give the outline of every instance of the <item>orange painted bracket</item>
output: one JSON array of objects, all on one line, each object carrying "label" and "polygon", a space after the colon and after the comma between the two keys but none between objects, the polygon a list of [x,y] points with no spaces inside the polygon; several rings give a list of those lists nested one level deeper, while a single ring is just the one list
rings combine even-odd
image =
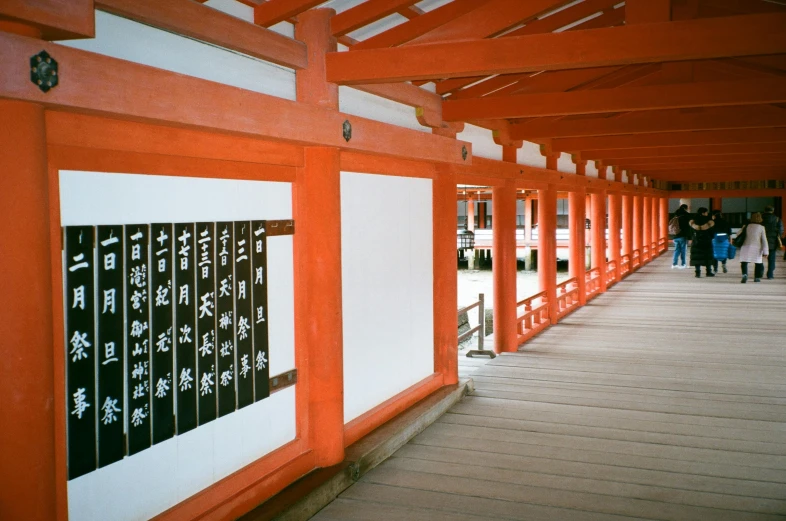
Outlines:
[{"label": "orange painted bracket", "polygon": [[71,0],[62,2],[49,0],[3,0],[0,4],[0,19],[7,18],[26,24],[31,24],[40,30],[42,38],[49,40],[56,40],[90,38],[95,36],[95,20],[93,0]]}]

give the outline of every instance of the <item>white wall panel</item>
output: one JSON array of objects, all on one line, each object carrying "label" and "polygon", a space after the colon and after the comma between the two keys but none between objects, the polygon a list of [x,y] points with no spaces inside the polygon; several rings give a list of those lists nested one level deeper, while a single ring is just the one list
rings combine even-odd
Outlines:
[{"label": "white wall panel", "polygon": [[431,129],[418,123],[415,113],[415,108],[355,89],[349,87],[339,86],[339,110],[345,113],[420,131],[430,133]]},{"label": "white wall panel", "polygon": [[[268,398],[105,467],[68,482],[69,518],[81,521],[132,521],[145,520],[165,510],[294,439],[296,434],[295,407],[295,387],[276,392]],[[228,221],[259,219],[286,219],[292,217],[292,191],[290,183],[68,171],[60,171],[61,222],[63,226],[79,225],[165,222]],[[268,292],[271,375],[294,369],[294,302],[292,236],[268,238],[268,270],[270,274]]]},{"label": "white wall panel", "polygon": [[464,131],[457,134],[457,139],[472,143],[472,155],[489,159],[502,160],[502,147],[493,142],[492,131],[484,128],[469,124],[465,124]]},{"label": "white wall panel", "polygon": [[291,100],[295,100],[295,76],[294,71],[251,57],[161,30],[100,11],[96,11],[96,35],[94,39],[73,40],[58,42],[64,45],[159,68],[199,78]]},{"label": "white wall panel", "polygon": [[434,353],[433,320],[432,180],[341,172],[342,261],[345,406],[345,422],[350,421],[433,373]]}]

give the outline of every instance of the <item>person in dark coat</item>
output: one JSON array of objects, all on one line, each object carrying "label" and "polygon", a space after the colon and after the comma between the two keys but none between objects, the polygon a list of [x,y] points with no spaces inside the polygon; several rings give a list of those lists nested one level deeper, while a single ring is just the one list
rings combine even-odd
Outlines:
[{"label": "person in dark coat", "polygon": [[766,237],[769,247],[767,263],[767,270],[766,279],[773,279],[778,245],[777,239],[784,235],[784,225],[782,220],[775,215],[773,206],[766,206],[762,215],[762,224],[765,228],[766,233]]},{"label": "person in dark coat", "polygon": [[718,268],[719,260],[722,264],[723,273],[727,273],[727,263],[730,240],[732,230],[728,222],[724,219],[720,210],[714,210],[712,213],[712,219],[714,223],[713,230],[714,230],[713,245],[713,257],[714,255],[713,266],[714,272],[718,274]]},{"label": "person in dark coat", "polygon": [[695,275],[698,279],[701,275],[701,266],[705,267],[707,277],[715,276],[712,269],[713,258],[713,248],[712,241],[714,234],[713,230],[715,223],[710,219],[707,208],[702,207],[698,209],[697,214],[690,222],[690,227],[694,232],[694,236],[690,251],[690,265],[695,268]]},{"label": "person in dark coat", "polygon": [[691,217],[689,213],[687,204],[682,204],[674,214],[678,219],[680,230],[674,237],[674,244],[675,248],[673,256],[672,268],[684,269],[686,266],[686,258],[687,242],[692,238],[693,234],[689,224]]}]

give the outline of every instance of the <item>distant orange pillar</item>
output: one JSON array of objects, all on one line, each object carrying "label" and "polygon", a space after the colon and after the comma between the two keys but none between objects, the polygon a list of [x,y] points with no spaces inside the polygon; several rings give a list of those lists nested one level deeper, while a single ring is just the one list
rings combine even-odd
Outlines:
[{"label": "distant orange pillar", "polygon": [[654,245],[652,255],[653,258],[659,256],[659,250],[658,252],[660,234],[659,233],[659,221],[660,223],[659,214],[660,210],[659,197],[655,196],[650,198],[651,206],[651,241]]},{"label": "distant orange pillar", "polygon": [[556,225],[557,203],[557,193],[555,185],[548,185],[547,189],[538,189],[538,277],[540,290],[546,292],[551,323],[557,323],[556,264]]},{"label": "distant orange pillar", "polygon": [[475,228],[475,199],[471,197],[467,197],[467,213],[466,217],[467,221],[467,230],[474,232]]},{"label": "distant orange pillar", "polygon": [[620,235],[622,223],[622,195],[618,192],[610,192],[608,196],[609,204],[609,228],[608,232],[609,240],[609,259],[615,263],[615,279],[619,281],[620,277],[621,239]]},{"label": "distant orange pillar", "polygon": [[[341,235],[340,149],[331,147],[305,147],[304,164],[297,171],[294,187],[295,211],[298,232],[295,236],[296,284],[299,293],[295,311],[297,345],[308,353],[304,374],[308,397],[306,430],[305,435],[318,467],[332,466],[344,460],[344,402]],[[338,110],[338,90],[336,85],[328,84],[325,79],[325,52],[336,51],[336,41],[330,30],[330,21],[335,12],[331,9],[315,9],[299,15],[295,27],[295,37],[306,44],[308,49],[308,68],[296,71],[297,101],[333,110]]]},{"label": "distant orange pillar", "polygon": [[[516,307],[516,204],[516,188],[513,179],[505,181],[504,185],[492,187],[493,257],[492,261],[494,300],[493,314],[494,318],[494,348],[496,352],[515,352],[518,348],[516,325],[517,312]],[[515,148],[506,146],[502,149],[512,149],[515,159]]]},{"label": "distant orange pillar", "polygon": [[591,194],[592,202],[592,246],[591,250],[592,268],[599,268],[600,292],[605,292],[606,288],[605,280],[606,262],[606,240],[605,236],[606,228],[606,195],[605,191]]},{"label": "distant orange pillar", "polygon": [[713,197],[711,201],[711,210],[713,211],[718,210],[722,210],[722,197]]},{"label": "distant orange pillar", "polygon": [[669,205],[669,197],[662,197],[659,199],[660,209],[659,215],[660,223],[660,237],[668,239],[668,231],[669,211],[668,213]]},{"label": "distant orange pillar", "polygon": [[648,251],[643,260],[648,261],[653,257],[651,238],[652,236],[652,230],[651,211],[652,213],[651,197],[647,196],[641,196],[642,206],[642,246],[646,247]]},{"label": "distant orange pillar", "polygon": [[639,251],[639,258],[642,259],[643,232],[642,225],[643,203],[641,194],[638,193],[633,196],[633,221],[632,225],[633,241],[633,249]]},{"label": "distant orange pillar", "polygon": [[586,267],[586,244],[585,240],[586,226],[585,227],[586,220],[585,193],[584,189],[569,192],[569,231],[570,235],[569,244],[569,276],[577,278],[577,285],[579,292],[579,303],[583,306],[586,302],[586,285],[585,281]]},{"label": "distant orange pillar", "polygon": [[633,248],[633,213],[634,215],[633,203],[634,195],[627,193],[622,196],[622,254],[631,257]]}]

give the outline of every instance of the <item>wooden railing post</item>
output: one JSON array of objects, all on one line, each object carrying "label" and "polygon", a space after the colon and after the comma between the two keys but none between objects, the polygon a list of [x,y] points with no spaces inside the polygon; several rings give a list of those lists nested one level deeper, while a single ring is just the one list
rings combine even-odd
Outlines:
[{"label": "wooden railing post", "polygon": [[[606,240],[605,236],[606,228],[606,195],[604,190],[600,193],[592,193],[592,216],[591,220],[592,230],[592,247],[591,251],[592,261],[592,268],[597,268],[602,275],[606,270]],[[603,293],[606,289],[605,284],[605,277],[601,277],[599,284],[599,292]]]},{"label": "wooden railing post", "polygon": [[540,290],[545,291],[549,312],[549,318],[552,324],[556,323],[558,311],[556,289],[556,229],[557,195],[556,188],[549,184],[547,189],[538,189],[538,268],[537,266]]},{"label": "wooden railing post", "polygon": [[569,228],[570,235],[569,250],[569,273],[571,277],[576,277],[578,282],[579,294],[579,301],[582,305],[586,303],[586,289],[585,284],[586,262],[585,224],[586,220],[586,211],[585,207],[586,195],[585,190],[582,189],[569,192]]}]

